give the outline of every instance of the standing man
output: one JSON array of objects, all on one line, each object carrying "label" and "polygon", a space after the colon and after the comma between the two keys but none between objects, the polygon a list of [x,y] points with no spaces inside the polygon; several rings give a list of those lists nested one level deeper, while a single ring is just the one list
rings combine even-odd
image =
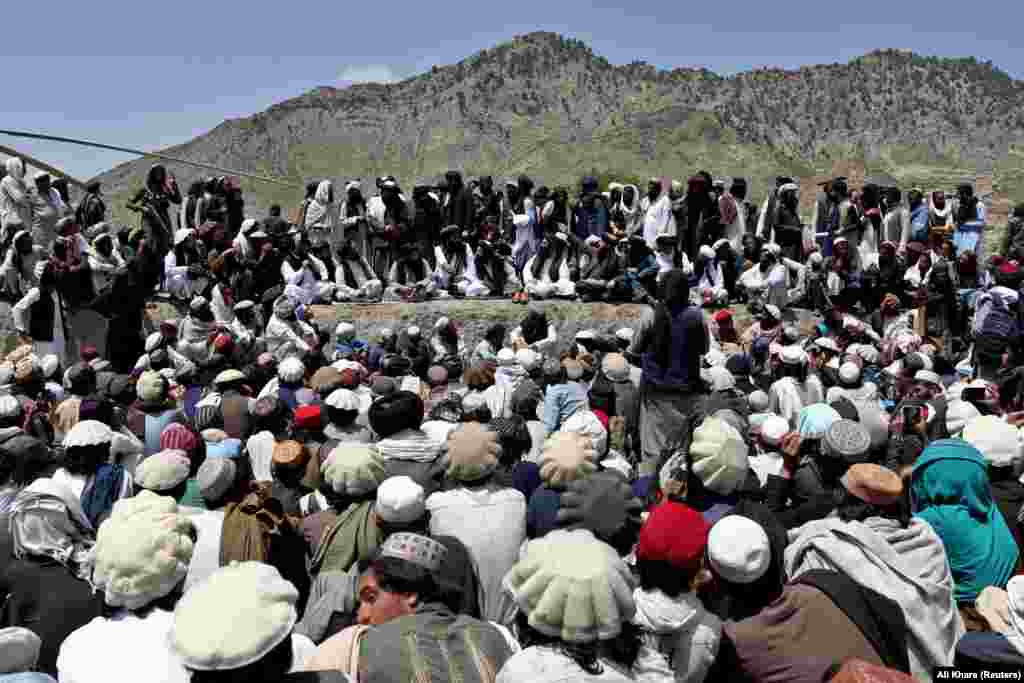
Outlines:
[{"label": "standing man", "polygon": [[472,229],[475,210],[475,202],[472,190],[464,185],[461,173],[457,171],[451,170],[446,173],[448,192],[447,202],[443,209],[443,222],[444,226],[457,225],[464,232]]},{"label": "standing man", "polygon": [[657,178],[650,178],[647,189],[647,195],[641,202],[640,209],[643,215],[642,225],[642,236],[650,249],[656,249],[656,242],[658,237],[677,237],[677,226],[671,208],[671,202],[668,193],[664,191],[662,181]]},{"label": "standing man", "polygon": [[597,180],[592,177],[585,177],[581,184],[581,193],[572,214],[572,233],[583,242],[592,236],[603,240],[608,233],[609,213],[608,206],[604,197],[599,193]]},{"label": "standing man", "polygon": [[49,174],[42,172],[35,174],[34,181],[35,187],[30,191],[29,195],[32,207],[32,239],[48,253],[56,236],[56,222],[67,213],[68,209],[57,190],[52,187]]},{"label": "standing man", "polygon": [[106,207],[102,197],[100,181],[92,181],[86,186],[87,193],[80,203],[76,212],[76,221],[83,232],[94,225],[101,222],[105,221],[106,211]]},{"label": "standing man", "polygon": [[718,200],[720,219],[723,231],[722,237],[728,240],[734,254],[742,254],[742,238],[746,231],[746,218],[743,203],[747,193],[747,184],[745,178],[734,178],[728,190],[724,192]]}]

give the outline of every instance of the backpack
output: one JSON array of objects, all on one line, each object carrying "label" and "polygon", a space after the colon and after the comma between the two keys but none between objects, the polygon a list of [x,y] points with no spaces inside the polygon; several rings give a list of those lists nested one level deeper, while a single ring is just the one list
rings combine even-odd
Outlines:
[{"label": "backpack", "polygon": [[993,304],[983,321],[978,336],[991,336],[1009,341],[1016,338],[1018,334],[1018,328],[1016,311],[1011,310],[1006,301],[997,292],[989,292]]}]

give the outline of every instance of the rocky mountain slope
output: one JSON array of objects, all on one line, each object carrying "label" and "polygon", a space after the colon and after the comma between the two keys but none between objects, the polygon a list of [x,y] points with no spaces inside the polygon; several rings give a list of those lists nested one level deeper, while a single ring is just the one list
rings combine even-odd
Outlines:
[{"label": "rocky mountain slope", "polygon": [[[372,189],[372,177],[389,172],[407,185],[435,179],[449,168],[501,177],[526,173],[548,185],[573,185],[591,169],[605,176],[687,175],[702,167],[717,175],[742,175],[750,178],[754,197],[761,198],[777,171],[805,177],[829,171],[836,160],[862,159],[869,171],[888,173],[903,183],[946,189],[962,177],[994,173],[997,189],[1024,200],[1024,175],[1018,171],[1024,138],[1024,85],[988,63],[967,59],[926,58],[895,49],[874,52],[845,64],[807,66],[795,71],[763,69],[723,77],[702,69],[659,70],[644,63],[614,66],[580,42],[550,33],[533,33],[396,84],[319,88],[248,118],[230,120],[186,144],[166,150],[169,155],[290,179],[297,189],[256,182],[244,182],[251,211],[258,214],[272,202],[295,206],[307,181],[327,177],[339,182],[358,176]],[[116,206],[140,183],[150,162],[143,160],[122,165],[101,176]],[[195,168],[170,166],[184,183],[198,175]],[[117,219],[135,220],[118,207]]]}]

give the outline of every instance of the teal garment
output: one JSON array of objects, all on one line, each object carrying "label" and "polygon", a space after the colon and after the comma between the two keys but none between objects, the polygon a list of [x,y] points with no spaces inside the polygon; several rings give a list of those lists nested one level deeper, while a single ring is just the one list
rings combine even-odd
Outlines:
[{"label": "teal garment", "polygon": [[184,494],[178,501],[179,506],[184,506],[202,509],[206,509],[206,504],[200,493],[200,489],[197,481],[193,478],[189,478],[186,483],[186,490]]},{"label": "teal garment", "polygon": [[972,603],[986,586],[1004,588],[1015,572],[1019,553],[1014,537],[993,499],[985,458],[975,447],[960,439],[943,439],[929,445],[915,463],[911,485],[912,507],[916,516],[928,522],[943,541],[955,583],[955,597],[958,603]]}]

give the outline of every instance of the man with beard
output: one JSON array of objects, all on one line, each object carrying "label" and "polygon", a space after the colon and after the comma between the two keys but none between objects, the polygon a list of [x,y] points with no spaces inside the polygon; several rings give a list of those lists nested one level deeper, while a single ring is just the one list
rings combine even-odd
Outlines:
[{"label": "man with beard", "polygon": [[640,234],[633,234],[626,240],[620,241],[616,247],[617,251],[626,254],[625,271],[623,280],[630,293],[628,300],[636,302],[649,302],[651,298],[658,295],[657,286],[658,264],[654,254],[647,245]]},{"label": "man with beard", "polygon": [[171,204],[181,204],[182,198],[173,174],[168,174],[164,166],[158,164],[151,167],[148,173],[145,187],[138,192],[128,204],[128,209],[141,213],[146,238],[154,252],[162,257],[169,251],[174,228],[170,218],[169,209]]},{"label": "man with beard", "polygon": [[747,184],[745,178],[734,178],[728,190],[721,195],[718,201],[720,220],[723,232],[722,237],[728,241],[734,254],[739,254],[742,248],[741,240],[747,231],[743,203],[747,194]]},{"label": "man with beard", "polygon": [[420,254],[418,244],[413,242],[403,244],[399,252],[399,257],[391,267],[388,280],[389,284],[384,297],[386,301],[398,301],[410,303],[428,300],[435,297],[437,293],[437,289],[433,281],[433,276],[428,263]]},{"label": "man with beard", "polygon": [[317,346],[317,336],[315,330],[306,323],[297,319],[295,303],[283,296],[273,302],[272,313],[267,323],[266,329],[263,335],[267,350],[279,362],[290,356],[296,356],[303,358]]},{"label": "man with beard", "polygon": [[244,201],[243,192],[238,178],[234,177],[226,177],[223,181],[223,189],[225,200],[227,221],[226,225],[229,234],[233,235],[237,233],[244,219]]},{"label": "man with beard", "polygon": [[628,236],[633,234],[640,226],[643,216],[640,210],[640,197],[638,188],[634,185],[629,184],[621,187],[621,200],[617,202],[613,201],[611,210],[610,221],[612,227]]},{"label": "man with beard", "polygon": [[367,261],[357,247],[360,229],[359,223],[352,222],[345,230],[345,239],[337,251],[335,275],[336,290],[335,297],[338,301],[367,300],[378,300],[382,294],[383,286]]},{"label": "man with beard", "polygon": [[643,216],[641,226],[643,237],[649,248],[656,249],[656,242],[659,236],[677,236],[677,225],[671,209],[671,200],[660,179],[653,178],[648,182],[647,194],[640,204],[640,210]]},{"label": "man with beard", "polygon": [[306,306],[319,301],[331,301],[336,287],[324,262],[311,253],[309,240],[304,236],[296,234],[291,240],[292,248],[286,256],[281,266],[281,275],[285,285],[284,294],[298,305]]},{"label": "man with beard", "polygon": [[445,291],[452,296],[460,296],[465,295],[467,286],[475,280],[475,261],[472,250],[464,240],[462,231],[457,225],[450,225],[442,230],[440,234],[440,244],[434,248],[435,256],[435,266],[433,272],[433,280],[438,290]]},{"label": "man with beard", "polygon": [[304,199],[300,205],[296,225],[304,226],[306,218],[307,211],[310,204],[313,200],[318,188],[318,183],[314,181],[307,184],[306,186]]},{"label": "man with beard", "polygon": [[[831,233],[830,229],[833,212],[837,209],[833,188],[833,184],[840,178],[836,178],[819,183],[820,190],[817,195],[811,223],[808,227],[813,234],[805,235],[805,248],[809,251],[816,245],[820,251],[824,249],[826,241],[828,242],[829,253],[831,253]],[[845,177],[840,179],[845,181]]]},{"label": "man with beard", "polygon": [[788,183],[779,187],[776,202],[776,211],[773,221],[772,242],[779,245],[784,257],[797,261],[803,261],[803,228],[799,216],[799,186],[794,183]]},{"label": "man with beard", "polygon": [[848,241],[849,257],[859,270],[860,258],[860,247],[861,239],[864,229],[863,218],[857,206],[846,193],[846,183],[836,183],[837,195],[841,189],[843,193],[839,199],[838,214],[838,222],[833,231],[833,246],[840,237]]},{"label": "man with beard", "polygon": [[738,284],[742,287],[750,301],[759,301],[762,305],[773,304],[780,309],[784,308],[788,303],[786,266],[778,261],[778,245],[771,244],[761,250],[759,264],[745,271],[741,276]]},{"label": "man with beard", "polygon": [[593,235],[603,240],[608,231],[608,208],[605,198],[598,192],[598,184],[596,179],[588,176],[581,182],[581,193],[572,215],[572,233],[583,242]]},{"label": "man with beard", "polygon": [[960,184],[957,190],[957,200],[954,207],[955,228],[952,239],[958,253],[972,250],[980,261],[984,261],[984,241],[983,237],[986,217],[986,207],[974,193],[973,187],[968,184]]},{"label": "man with beard", "polygon": [[389,179],[382,182],[379,197],[375,197],[369,204],[367,217],[370,225],[370,231],[372,235],[373,267],[378,276],[389,271],[390,265],[397,259],[399,246],[410,237],[408,208],[400,193],[397,182]]},{"label": "man with beard", "polygon": [[516,272],[520,273],[527,260],[535,254],[539,241],[536,230],[537,219],[535,206],[531,196],[533,183],[527,176],[520,176],[516,184],[506,182],[506,192],[502,209],[503,237],[512,247],[512,259]]},{"label": "man with beard", "polygon": [[722,265],[718,259],[713,248],[707,245],[702,245],[699,249],[695,266],[694,275],[697,281],[697,291],[702,305],[713,305],[723,306],[728,303],[728,293],[726,289]]},{"label": "man with beard", "polygon": [[774,221],[777,215],[777,203],[779,191],[783,186],[794,183],[792,178],[784,176],[777,176],[775,187],[766,198],[762,207],[758,221],[756,233],[762,240],[766,242],[770,240],[774,226]]},{"label": "man with beard", "polygon": [[874,284],[874,290],[869,302],[871,310],[876,310],[887,295],[891,294],[899,297],[905,292],[903,285],[903,276],[905,269],[897,255],[897,249],[895,243],[891,241],[884,241],[879,248],[879,255]]},{"label": "man with beard", "polygon": [[368,209],[367,203],[362,194],[360,181],[354,180],[345,184],[345,197],[340,206],[339,215],[340,227],[344,235],[348,236],[350,227],[356,227],[355,247],[363,258],[370,262],[371,258],[369,227],[367,219]]},{"label": "man with beard", "polygon": [[833,244],[833,256],[826,260],[825,267],[827,273],[828,291],[830,297],[838,305],[849,311],[861,298],[862,274],[859,267],[855,249],[845,237],[838,237]]},{"label": "man with beard", "polygon": [[[896,237],[892,237],[892,230],[886,229],[887,239],[898,246],[898,254],[905,254],[907,245],[911,242],[927,243],[929,236],[929,210],[924,200],[923,191],[915,188],[908,191],[908,201],[909,207],[905,208],[901,207],[897,208],[900,231]],[[889,223],[889,215],[885,221]]]},{"label": "man with beard", "polygon": [[447,202],[442,208],[442,219],[445,225],[457,225],[463,232],[472,229],[475,212],[475,202],[472,191],[464,185],[461,173],[457,171],[451,170],[446,173],[448,192]]},{"label": "man with beard", "polygon": [[[222,188],[221,178],[209,177],[203,182],[203,194],[196,203],[194,223],[197,227],[207,223],[225,224],[227,219],[226,203]],[[306,204],[311,200],[316,189],[315,182],[312,192],[307,192]],[[302,209],[304,216],[305,202]]]},{"label": "man with beard", "polygon": [[[268,216],[263,220],[262,229],[269,235],[279,235],[287,232],[290,226],[287,221],[282,218],[282,208],[279,204],[274,204],[269,207]],[[242,229],[244,231],[244,221]]]},{"label": "man with beard", "polygon": [[48,251],[57,235],[56,224],[69,210],[56,189],[52,187],[50,176],[44,172],[38,172],[34,178],[34,186],[28,193],[32,209],[32,223],[31,230],[33,241]]},{"label": "man with beard", "polygon": [[86,186],[86,194],[80,202],[76,211],[76,221],[83,231],[98,223],[105,221],[106,207],[101,191],[101,182],[93,181]]},{"label": "man with beard", "polygon": [[474,259],[474,269],[475,280],[468,284],[465,290],[466,297],[475,297],[486,296],[503,297],[520,289],[520,283],[510,260],[499,248],[505,245],[498,245],[486,240],[481,240],[478,244]]},{"label": "man with beard", "polygon": [[173,247],[164,258],[164,287],[171,296],[182,301],[188,301],[205,293],[210,281],[204,252],[200,244],[196,241],[194,231],[187,229],[175,231]]},{"label": "man with beard", "polygon": [[624,271],[625,254],[621,254],[610,245],[595,234],[586,239],[584,252],[580,260],[580,278],[576,285],[576,290],[582,301],[587,302],[603,301],[621,297],[613,297],[612,294],[620,276]]},{"label": "man with beard", "polygon": [[524,268],[524,280],[525,288],[529,296],[539,299],[554,297],[563,298],[573,298],[577,292],[571,275],[569,238],[564,232],[545,235],[537,254],[528,261]]},{"label": "man with beard", "polygon": [[437,196],[427,186],[416,186],[413,190],[413,205],[412,240],[419,244],[421,253],[425,255],[432,268],[435,266],[435,255],[433,251],[433,245],[437,243],[441,228],[441,208]]},{"label": "man with beard", "polygon": [[493,176],[484,176],[480,178],[479,183],[474,193],[475,206],[474,210],[473,225],[474,228],[481,226],[487,217],[500,215],[501,207],[501,195],[494,191]]}]

